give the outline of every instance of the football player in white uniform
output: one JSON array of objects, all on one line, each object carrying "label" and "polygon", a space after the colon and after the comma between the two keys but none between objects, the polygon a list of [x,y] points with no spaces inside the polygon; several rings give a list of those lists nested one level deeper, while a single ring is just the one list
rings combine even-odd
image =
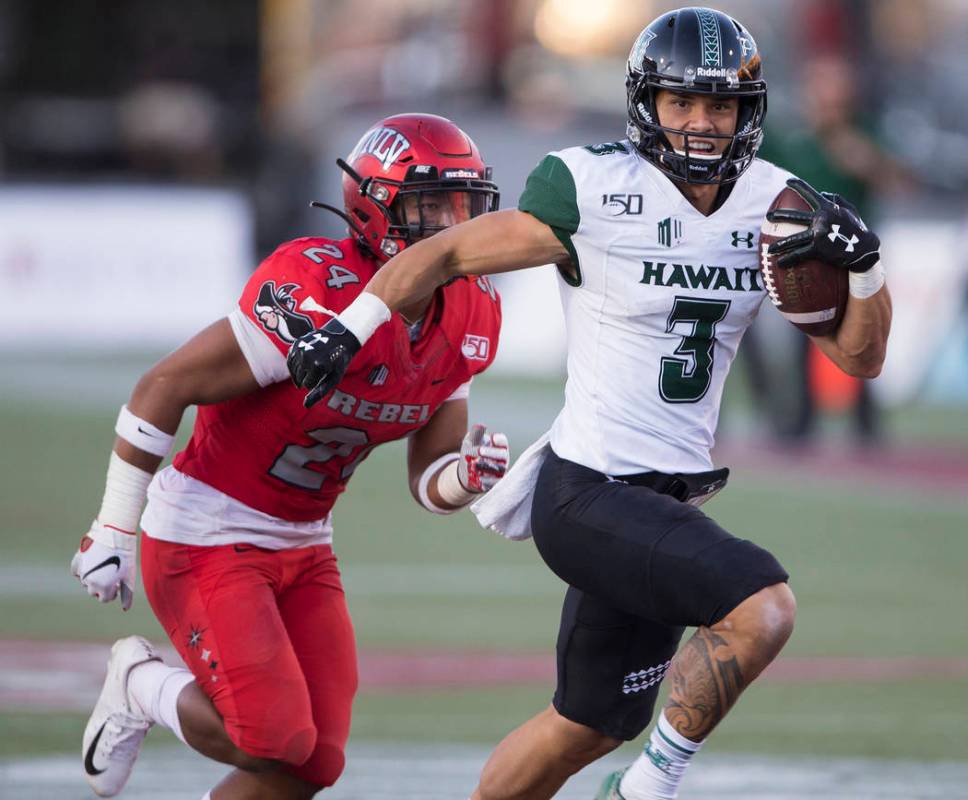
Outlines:
[{"label": "football player in white uniform", "polygon": [[[547,565],[568,584],[557,647],[558,682],[552,705],[507,736],[486,764],[474,800],[551,797],[571,774],[643,731],[651,719],[660,681],[670,675],[669,696],[643,753],[628,769],[608,776],[598,795],[602,800],[673,798],[692,756],[754,678],[775,658],[792,632],[796,607],[785,570],[770,553],[725,531],[696,507],[725,484],[727,469],[714,470],[709,457],[727,370],[765,295],[757,269],[756,235],[773,199],[787,184],[813,200],[814,213],[779,209],[769,219],[799,226],[772,246],[784,266],[814,257],[850,271],[850,299],[840,328],[816,343],[845,373],[876,377],[884,360],[891,313],[875,236],[841,197],[820,194],[772,164],[756,159],[767,103],[757,44],[742,24],[715,9],[686,8],[664,14],[641,31],[627,62],[628,139],[551,153],[533,170],[517,209],[486,214],[408,249],[375,275],[364,293],[318,335],[305,336],[290,349],[289,369],[312,405],[330,390],[369,333],[394,311],[456,275],[497,273],[549,263],[557,263],[568,338],[566,402],[549,435],[533,445],[476,511],[480,520],[515,539],[530,533]],[[677,653],[680,638],[687,625],[698,630]]]}]

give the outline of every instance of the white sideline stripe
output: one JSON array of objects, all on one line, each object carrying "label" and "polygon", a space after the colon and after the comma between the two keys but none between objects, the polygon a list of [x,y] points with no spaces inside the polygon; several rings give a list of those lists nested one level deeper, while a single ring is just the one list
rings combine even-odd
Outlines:
[{"label": "white sideline stripe", "polygon": [[[933,763],[863,759],[795,759],[705,754],[694,763],[684,780],[680,800],[814,800],[818,797],[858,800],[938,800],[965,797],[964,788],[968,783],[968,763],[951,762]],[[490,751],[488,747],[458,746],[450,744],[410,746],[370,743],[350,745],[345,773],[335,787],[326,791],[328,800],[449,800],[468,796]],[[124,794],[126,800],[196,800],[229,770],[185,749],[150,748],[140,758]],[[87,796],[78,755],[0,761],[0,796],[47,800]],[[556,797],[560,800],[589,800],[602,779],[609,771],[625,766],[636,754],[630,747],[623,753],[609,756],[574,777]]]},{"label": "white sideline stripe", "polygon": [[[348,593],[363,597],[487,596],[494,595],[521,597],[563,597],[564,586],[537,560],[534,566],[481,564],[425,564],[403,565],[391,564],[341,565],[344,585]],[[70,573],[66,561],[63,569],[44,565],[0,565],[0,597],[45,597],[80,596],[84,593]]]}]

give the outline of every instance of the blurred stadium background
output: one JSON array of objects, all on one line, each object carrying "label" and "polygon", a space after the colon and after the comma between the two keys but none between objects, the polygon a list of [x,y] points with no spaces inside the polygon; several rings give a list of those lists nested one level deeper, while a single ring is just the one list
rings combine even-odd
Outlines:
[{"label": "blurred stadium background", "polygon": [[[165,639],[141,594],[130,614],[88,602],[67,572],[68,560],[99,502],[114,416],[139,374],[164,352],[231,308],[247,274],[277,243],[301,234],[342,235],[338,218],[308,208],[310,199],[341,203],[335,163],[374,120],[403,110],[441,113],[467,129],[495,169],[504,207],[514,207],[529,169],[550,149],[624,137],[624,58],[639,28],[677,3],[641,0],[170,0],[0,0],[0,296],[0,443],[0,797],[87,797],[79,760],[80,733],[100,683],[107,642],[132,632]],[[735,467],[731,487],[708,507],[725,526],[772,549],[790,570],[801,607],[799,626],[783,658],[731,715],[686,783],[681,797],[968,797],[968,589],[968,263],[962,243],[968,230],[968,6],[955,0],[738,0],[716,4],[748,25],[759,42],[770,87],[768,148],[809,159],[798,140],[835,77],[809,69],[821,56],[854,70],[853,136],[840,137],[842,162],[874,162],[860,183],[882,236],[896,316],[888,363],[858,413],[859,386],[831,378],[774,310],[765,306],[727,389],[717,461]],[[493,743],[551,698],[555,631],[562,588],[528,543],[512,544],[479,530],[469,514],[441,521],[417,509],[406,491],[402,447],[389,446],[367,460],[337,510],[336,544],[362,651],[363,682],[354,720],[351,767],[333,798],[463,797]],[[506,321],[498,362],[474,387],[472,416],[508,432],[516,454],[545,429],[559,408],[563,370],[561,322],[550,268],[500,278]],[[220,772],[173,749],[174,739],[155,732],[128,796],[196,799]],[[587,799],[605,768],[599,764],[561,796]],[[807,399],[816,410],[813,427],[796,425]]]}]

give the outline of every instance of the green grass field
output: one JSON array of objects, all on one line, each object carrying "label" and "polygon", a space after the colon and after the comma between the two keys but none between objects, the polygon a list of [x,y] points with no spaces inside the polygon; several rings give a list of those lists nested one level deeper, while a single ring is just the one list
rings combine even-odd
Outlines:
[{"label": "green grass field", "polygon": [[[706,507],[725,527],[774,551],[790,572],[801,610],[786,656],[968,658],[964,565],[968,560],[968,504],[963,496],[854,486],[840,478],[759,473],[746,469],[737,472],[728,490]],[[359,470],[336,512],[336,543],[361,648],[377,649],[552,652],[563,586],[544,567],[530,543],[512,543],[479,529],[470,513],[440,519],[418,509],[406,491],[403,446],[392,445],[375,452]],[[0,439],[3,443],[1,519],[3,538],[0,596],[0,640],[14,638],[104,641],[136,632],[164,639],[141,594],[129,614],[86,598],[66,569],[77,540],[98,508],[116,406],[115,402],[42,403],[9,397],[0,401]],[[891,758],[968,759],[968,678],[913,677],[894,681],[767,683],[753,687],[708,746],[715,752],[869,755]],[[357,739],[492,743],[550,700],[551,685],[518,687],[363,692],[357,703],[353,735]],[[515,455],[549,422],[557,408],[559,387],[484,379],[475,385],[474,414],[509,432]],[[0,711],[2,755],[76,751],[83,715]],[[929,440],[952,424],[932,417],[920,426],[901,416],[897,429]],[[13,592],[18,572],[37,583]],[[964,434],[968,414],[950,411]]]}]

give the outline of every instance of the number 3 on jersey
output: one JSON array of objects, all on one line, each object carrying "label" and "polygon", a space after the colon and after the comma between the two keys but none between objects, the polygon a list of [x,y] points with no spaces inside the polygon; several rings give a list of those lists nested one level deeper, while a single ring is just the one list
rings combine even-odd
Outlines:
[{"label": "number 3 on jersey", "polygon": [[[686,356],[686,358],[662,357],[659,378],[659,391],[664,401],[671,403],[690,403],[697,402],[704,397],[710,385],[714,358],[715,334],[716,325],[725,318],[730,306],[730,301],[699,299],[676,297],[665,328],[668,333],[679,333],[682,340],[674,352],[678,356]],[[689,333],[681,335],[684,328]]]}]

